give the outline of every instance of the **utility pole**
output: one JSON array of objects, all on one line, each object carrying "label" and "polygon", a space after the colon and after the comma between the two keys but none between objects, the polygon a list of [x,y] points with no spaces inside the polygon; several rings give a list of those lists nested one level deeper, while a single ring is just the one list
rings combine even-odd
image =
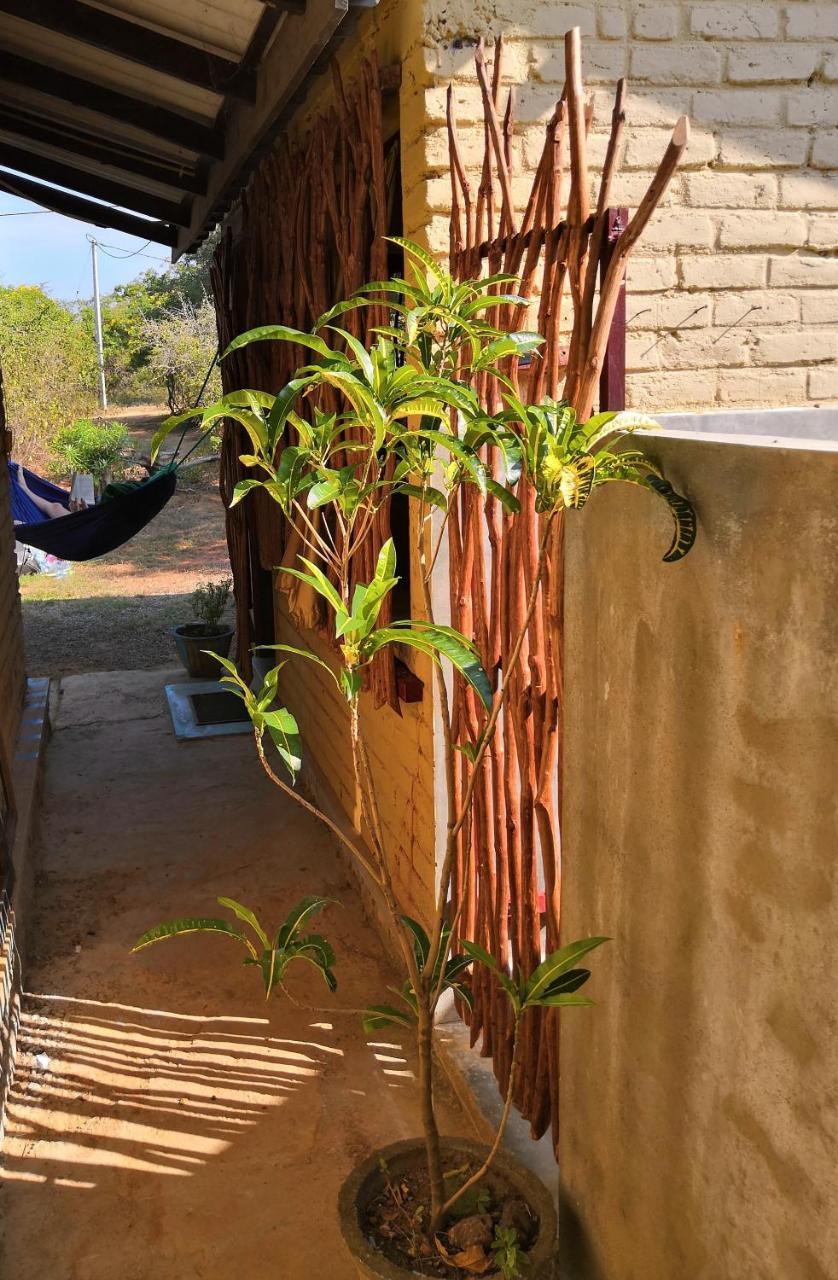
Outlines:
[{"label": "utility pole", "polygon": [[107,409],[107,394],[105,378],[103,339],[97,252],[97,242],[95,238],[89,236],[91,245],[94,303],[95,334],[97,351],[99,393],[100,403],[103,410]]}]

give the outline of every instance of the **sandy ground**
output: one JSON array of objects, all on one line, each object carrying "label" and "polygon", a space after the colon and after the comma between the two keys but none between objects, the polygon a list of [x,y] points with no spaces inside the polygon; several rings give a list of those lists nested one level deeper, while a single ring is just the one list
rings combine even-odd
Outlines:
[{"label": "sandy ground", "polygon": [[[217,488],[217,462],[182,472],[176,493],[161,513],[128,543],[105,557],[73,566],[68,576],[59,579],[44,575],[23,577],[21,585],[28,672],[34,676],[53,676],[118,669],[160,668],[175,660],[171,627],[193,619],[189,595],[200,582],[229,576],[223,506]],[[115,410],[129,428],[132,445],[139,456],[148,454],[151,435],[165,414],[151,405],[133,410]]]},{"label": "sandy ground", "polygon": [[[46,768],[41,855],[31,928],[26,1003],[0,1183],[0,1275],[6,1280],[354,1280],[356,1273],[342,1252],[335,1207],[339,1185],[353,1164],[376,1147],[418,1131],[411,1053],[393,1033],[367,1043],[353,1009],[383,998],[394,976],[329,840],[311,819],[276,792],[257,767],[250,735],[178,744],[171,734],[163,697],[164,672],[67,677],[61,684]],[[294,996],[329,1010],[311,1013],[277,999],[267,1006],[252,969],[241,967],[237,945],[222,937],[176,939],[132,957],[128,949],[140,933],[157,922],[183,914],[215,914],[215,897],[223,893],[248,903],[274,928],[298,898],[314,890],[340,900],[319,918],[338,953],[339,991],[331,998],[313,970],[290,981]],[[452,1099],[442,1099],[443,1128],[468,1132]]]}]

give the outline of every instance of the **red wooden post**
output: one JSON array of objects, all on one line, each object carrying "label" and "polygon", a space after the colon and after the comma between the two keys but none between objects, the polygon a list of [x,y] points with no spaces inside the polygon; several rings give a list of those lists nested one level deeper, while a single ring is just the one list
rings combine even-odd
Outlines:
[{"label": "red wooden post", "polygon": [[[624,410],[626,389],[625,376],[626,352],[626,289],[624,277],[621,283],[603,363],[600,380],[599,411]],[[622,207],[607,210],[606,241],[600,261],[600,286],[613,253],[613,245],[628,224],[628,210]]]}]

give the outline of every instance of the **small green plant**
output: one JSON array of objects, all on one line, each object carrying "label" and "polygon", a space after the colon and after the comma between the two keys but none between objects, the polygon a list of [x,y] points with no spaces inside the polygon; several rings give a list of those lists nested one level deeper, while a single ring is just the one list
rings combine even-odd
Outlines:
[{"label": "small green plant", "polygon": [[243,963],[247,966],[259,966],[267,1000],[277,987],[281,988],[289,966],[294,961],[305,961],[319,970],[331,992],[336,989],[337,983],[332,967],[335,961],[333,949],[326,939],[318,934],[301,932],[311,918],[331,901],[315,894],[304,898],[294,906],[272,937],[265,931],[253,911],[231,898],[219,897],[217,902],[250,928],[255,942],[246,930],[226,919],[207,917],[184,918],[161,924],[144,933],[131,950],[135,952],[155,943],[184,934],[199,932],[224,934],[242,944],[249,953]]},{"label": "small green plant", "polygon": [[218,582],[209,581],[198,586],[193,593],[191,599],[192,606],[195,616],[210,629],[217,628],[227,606],[232,588],[232,579],[228,577]]},{"label": "small green plant", "polygon": [[497,1225],[491,1248],[496,1268],[504,1280],[519,1280],[528,1261],[526,1254],[520,1247],[518,1241],[518,1231],[514,1228],[504,1228]]},{"label": "small green plant", "polygon": [[55,470],[60,473],[77,472],[91,474],[97,487],[101,486],[107,477],[121,474],[124,468],[123,457],[128,441],[127,427],[119,422],[100,423],[90,419],[81,419],[55,433],[51,443]]}]

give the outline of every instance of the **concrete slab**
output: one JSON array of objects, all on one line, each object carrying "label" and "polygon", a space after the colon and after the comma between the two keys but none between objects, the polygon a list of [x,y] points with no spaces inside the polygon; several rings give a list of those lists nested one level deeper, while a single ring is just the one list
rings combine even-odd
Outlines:
[{"label": "concrete slab", "polygon": [[[70,677],[63,681],[46,769],[41,851],[17,1074],[10,1103],[0,1188],[0,1275],[9,1280],[182,1280],[355,1278],[340,1244],[335,1207],[338,1187],[352,1165],[376,1147],[419,1131],[411,1052],[397,1034],[366,1041],[357,1012],[395,980],[378,939],[362,915],[359,897],[326,834],[263,778],[249,737],[216,738],[184,751],[171,734],[163,691],[169,672]],[[338,953],[339,993],[331,997],[313,972],[291,977],[290,993],[315,1011],[285,1001],[266,1004],[254,975],[224,938],[188,937],[130,956],[130,945],[148,926],[180,914],[214,913],[218,894],[231,895],[254,907],[273,928],[300,897],[314,889],[340,901],[321,920]],[[474,1133],[450,1094],[442,1093],[444,1129]]]}]

